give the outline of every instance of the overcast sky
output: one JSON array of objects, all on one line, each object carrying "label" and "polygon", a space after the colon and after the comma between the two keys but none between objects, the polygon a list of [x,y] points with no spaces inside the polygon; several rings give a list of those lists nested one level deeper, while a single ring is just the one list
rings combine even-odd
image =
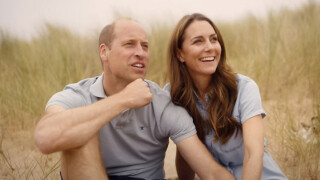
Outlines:
[{"label": "overcast sky", "polygon": [[[94,33],[99,30],[105,25],[111,22],[114,18],[115,14],[122,14],[133,18],[146,25],[151,24],[151,22],[165,22],[174,23],[184,15],[188,13],[199,12],[204,14],[215,20],[220,20],[233,21],[250,14],[260,17],[264,17],[269,10],[277,10],[283,7],[291,9],[295,9],[308,2],[308,0],[108,0],[17,0],[0,0],[0,28],[11,33],[13,35],[24,38],[29,38],[36,35],[46,22],[63,26],[75,32],[82,34]],[[320,2],[319,0],[314,1]]]}]

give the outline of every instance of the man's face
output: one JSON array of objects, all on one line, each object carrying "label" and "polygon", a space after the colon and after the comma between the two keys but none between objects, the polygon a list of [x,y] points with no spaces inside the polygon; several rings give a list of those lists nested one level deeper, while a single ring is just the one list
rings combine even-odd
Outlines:
[{"label": "man's face", "polygon": [[133,21],[127,20],[120,20],[115,24],[114,31],[114,38],[111,45],[110,49],[107,50],[107,60],[104,64],[104,69],[106,76],[110,76],[116,82],[120,82],[129,83],[139,78],[144,78],[146,73],[147,66],[149,61],[148,44],[147,35],[142,27],[137,23]]}]

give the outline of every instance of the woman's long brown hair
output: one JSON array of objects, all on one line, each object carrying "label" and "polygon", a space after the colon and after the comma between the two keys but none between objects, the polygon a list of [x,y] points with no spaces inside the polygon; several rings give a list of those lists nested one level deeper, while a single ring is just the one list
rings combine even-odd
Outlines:
[{"label": "woman's long brown hair", "polygon": [[[194,14],[185,16],[179,21],[172,34],[168,51],[168,63],[169,77],[171,88],[170,92],[173,103],[184,107],[193,118],[194,123],[196,127],[199,138],[204,142],[205,136],[209,131],[210,127],[214,128],[215,136],[215,141],[219,141],[223,144],[227,142],[234,133],[242,129],[240,124],[232,115],[233,108],[237,97],[237,91],[236,76],[226,62],[226,53],[224,43],[221,35],[218,29],[212,21],[204,15],[197,13]],[[197,93],[198,91],[194,84],[185,64],[180,62],[178,58],[178,50],[182,50],[182,46],[184,39],[184,35],[185,31],[193,21],[207,21],[214,29],[217,34],[219,42],[221,46],[221,54],[220,61],[215,72],[212,76],[209,89],[207,93],[210,99],[207,112],[208,121],[204,120],[197,108],[196,103],[197,102],[195,92]]]}]

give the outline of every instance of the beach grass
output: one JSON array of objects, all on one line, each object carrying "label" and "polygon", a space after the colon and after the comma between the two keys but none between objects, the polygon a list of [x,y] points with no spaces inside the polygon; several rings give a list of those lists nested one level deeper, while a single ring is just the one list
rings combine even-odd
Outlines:
[{"label": "beach grass", "polygon": [[[250,77],[256,81],[260,89],[263,104],[268,116],[264,119],[265,135],[269,141],[267,148],[289,179],[297,180],[304,179],[320,179],[320,88],[320,29],[320,4],[310,1],[302,7],[296,10],[282,9],[278,11],[272,11],[264,18],[258,18],[251,15],[231,22],[215,21],[221,32],[224,39],[227,51],[227,58],[234,71]],[[0,31],[0,157],[0,179],[59,179],[59,154],[43,155],[36,148],[33,141],[33,133],[35,125],[44,113],[44,108],[49,98],[56,92],[61,91],[66,84],[77,82],[82,79],[100,75],[102,71],[98,53],[98,35],[87,37],[78,35],[64,28],[47,23],[46,29],[36,37],[30,40],[17,39],[4,30]],[[174,24],[152,22],[150,26],[150,61],[147,78],[156,82],[162,87],[167,81],[167,46]],[[309,133],[305,139],[304,132]]]}]

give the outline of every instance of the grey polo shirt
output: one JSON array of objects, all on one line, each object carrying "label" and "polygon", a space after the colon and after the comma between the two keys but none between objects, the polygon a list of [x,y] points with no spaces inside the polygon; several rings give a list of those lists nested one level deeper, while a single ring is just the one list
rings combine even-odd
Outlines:
[{"label": "grey polo shirt", "polygon": [[[192,119],[184,108],[174,105],[171,101],[169,93],[163,90],[155,83],[145,80],[148,82],[152,95],[152,102],[145,106],[139,108],[126,110],[109,123],[102,127],[100,131],[100,142],[103,161],[109,175],[124,175],[138,178],[151,179],[160,179],[165,177],[163,166],[164,166],[164,159],[169,137],[176,143],[197,133],[196,132]],[[64,90],[53,95],[47,104],[46,108],[52,105],[59,105],[67,109],[75,108],[82,106],[86,106],[106,97],[102,84],[103,74],[97,77],[86,79],[74,84],[67,85]]]}]

